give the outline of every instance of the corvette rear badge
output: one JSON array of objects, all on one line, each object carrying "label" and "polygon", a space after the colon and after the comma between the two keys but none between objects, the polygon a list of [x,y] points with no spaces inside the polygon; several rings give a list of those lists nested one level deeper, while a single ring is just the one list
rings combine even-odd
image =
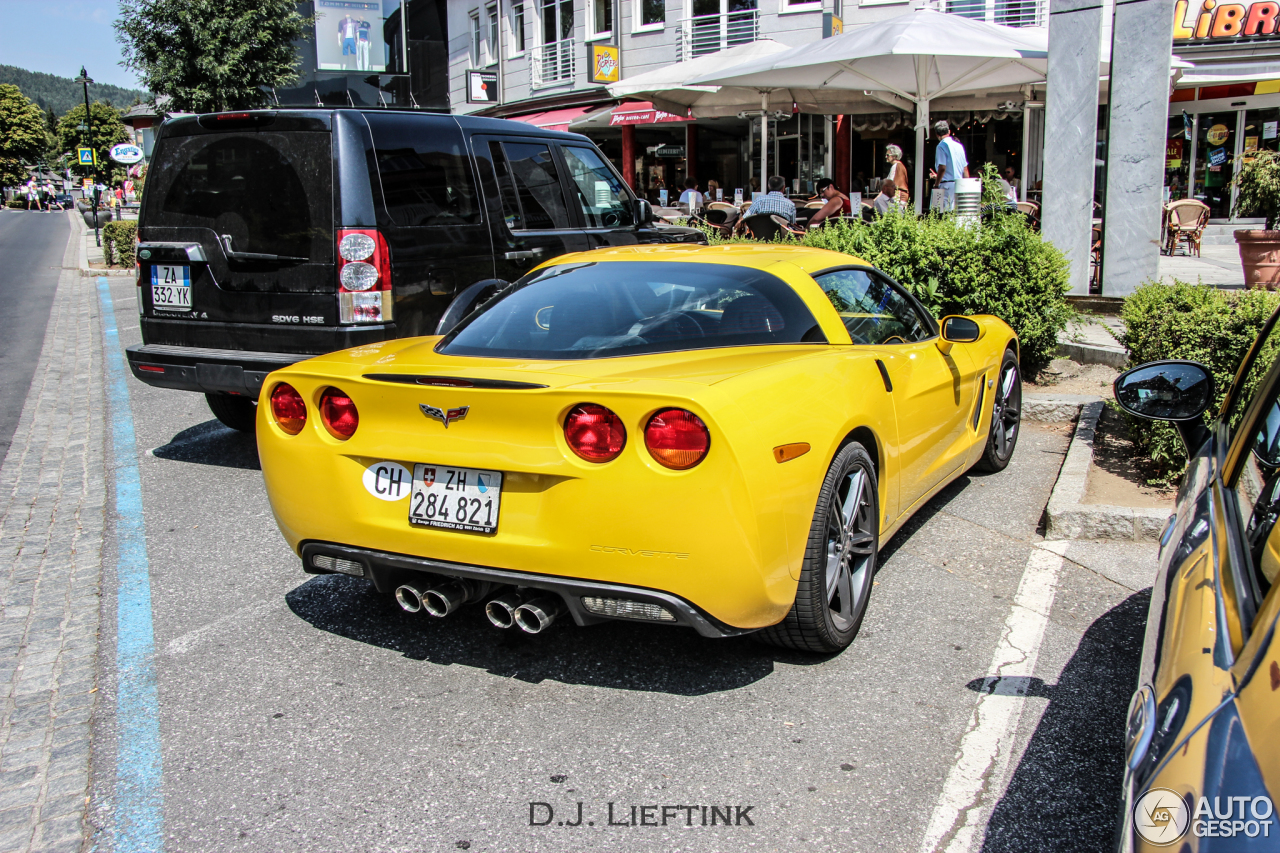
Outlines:
[{"label": "corvette rear badge", "polygon": [[419,404],[419,408],[426,417],[440,421],[447,430],[450,423],[465,418],[469,410],[469,406],[448,409],[446,410],[424,404]]}]

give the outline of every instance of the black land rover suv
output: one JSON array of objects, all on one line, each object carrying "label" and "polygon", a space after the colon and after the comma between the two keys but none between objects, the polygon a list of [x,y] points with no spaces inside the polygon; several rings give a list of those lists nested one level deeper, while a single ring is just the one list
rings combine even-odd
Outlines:
[{"label": "black land rover suv", "polygon": [[639,243],[706,242],[699,230],[655,225],[649,204],[635,197],[593,143],[580,135],[545,131],[514,121],[384,110],[310,109],[233,112],[176,118],[161,125],[139,219],[139,311],[143,344],[128,349],[133,375],[152,386],[204,392],[217,419],[234,429],[253,430],[255,402],[266,373],[305,358],[383,339],[432,334],[459,321],[479,299],[543,261],[568,252]]}]

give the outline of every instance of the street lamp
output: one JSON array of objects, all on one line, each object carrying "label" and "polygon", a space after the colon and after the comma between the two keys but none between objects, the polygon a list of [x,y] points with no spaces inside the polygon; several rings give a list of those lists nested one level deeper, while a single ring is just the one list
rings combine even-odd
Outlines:
[{"label": "street lamp", "polygon": [[93,153],[92,160],[93,180],[92,211],[96,245],[101,247],[101,240],[98,214],[99,186],[96,152],[93,145],[92,134],[92,119],[87,88],[90,83],[94,82],[88,75],[83,65],[79,77],[73,82],[83,84],[84,100],[86,111],[86,120],[87,124],[82,126],[87,132],[88,141],[87,146]]}]

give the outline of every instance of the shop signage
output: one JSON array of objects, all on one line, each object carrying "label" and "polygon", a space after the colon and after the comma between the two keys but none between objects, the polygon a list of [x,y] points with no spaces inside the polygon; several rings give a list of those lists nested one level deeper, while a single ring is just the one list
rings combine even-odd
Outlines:
[{"label": "shop signage", "polygon": [[1180,168],[1182,164],[1183,148],[1184,141],[1180,136],[1167,140],[1166,145],[1166,168],[1171,169],[1176,169]]},{"label": "shop signage", "polygon": [[1280,7],[1272,0],[1255,0],[1239,3],[1216,3],[1212,0],[1177,0],[1174,6],[1174,41],[1206,41],[1230,39],[1247,39],[1275,35],[1280,21]]},{"label": "shop signage", "polygon": [[688,121],[687,117],[674,114],[655,109],[650,105],[649,109],[633,110],[627,110],[625,105],[616,108],[610,117],[610,126],[649,124],[668,122]]},{"label": "shop signage", "polygon": [[658,158],[683,158],[685,155],[685,147],[678,145],[666,145],[657,148],[654,152],[654,156]]},{"label": "shop signage", "polygon": [[129,165],[135,164],[141,161],[144,157],[142,149],[136,145],[125,143],[114,145],[110,150],[109,155],[110,159],[118,163]]},{"label": "shop signage", "polygon": [[824,29],[823,38],[829,38],[843,34],[843,23],[841,18],[831,13],[824,13]]},{"label": "shop signage", "polygon": [[1227,159],[1227,153],[1225,147],[1209,150],[1208,161],[1210,167],[1219,167],[1225,163]]},{"label": "shop signage", "polygon": [[1206,132],[1206,139],[1209,145],[1222,145],[1228,140],[1229,130],[1225,124],[1215,124]]},{"label": "shop signage", "polygon": [[596,43],[588,44],[588,82],[594,84],[606,84],[619,82],[620,77],[620,55],[618,46]]},{"label": "shop signage", "polygon": [[467,103],[498,103],[498,77],[496,72],[469,70],[467,74]]}]

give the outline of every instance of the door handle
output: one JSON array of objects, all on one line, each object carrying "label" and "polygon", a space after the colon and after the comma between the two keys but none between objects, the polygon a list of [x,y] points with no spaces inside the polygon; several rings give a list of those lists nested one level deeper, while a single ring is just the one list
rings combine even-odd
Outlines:
[{"label": "door handle", "polygon": [[507,260],[527,260],[535,258],[546,251],[542,248],[536,248],[538,249],[507,252],[502,256]]}]

